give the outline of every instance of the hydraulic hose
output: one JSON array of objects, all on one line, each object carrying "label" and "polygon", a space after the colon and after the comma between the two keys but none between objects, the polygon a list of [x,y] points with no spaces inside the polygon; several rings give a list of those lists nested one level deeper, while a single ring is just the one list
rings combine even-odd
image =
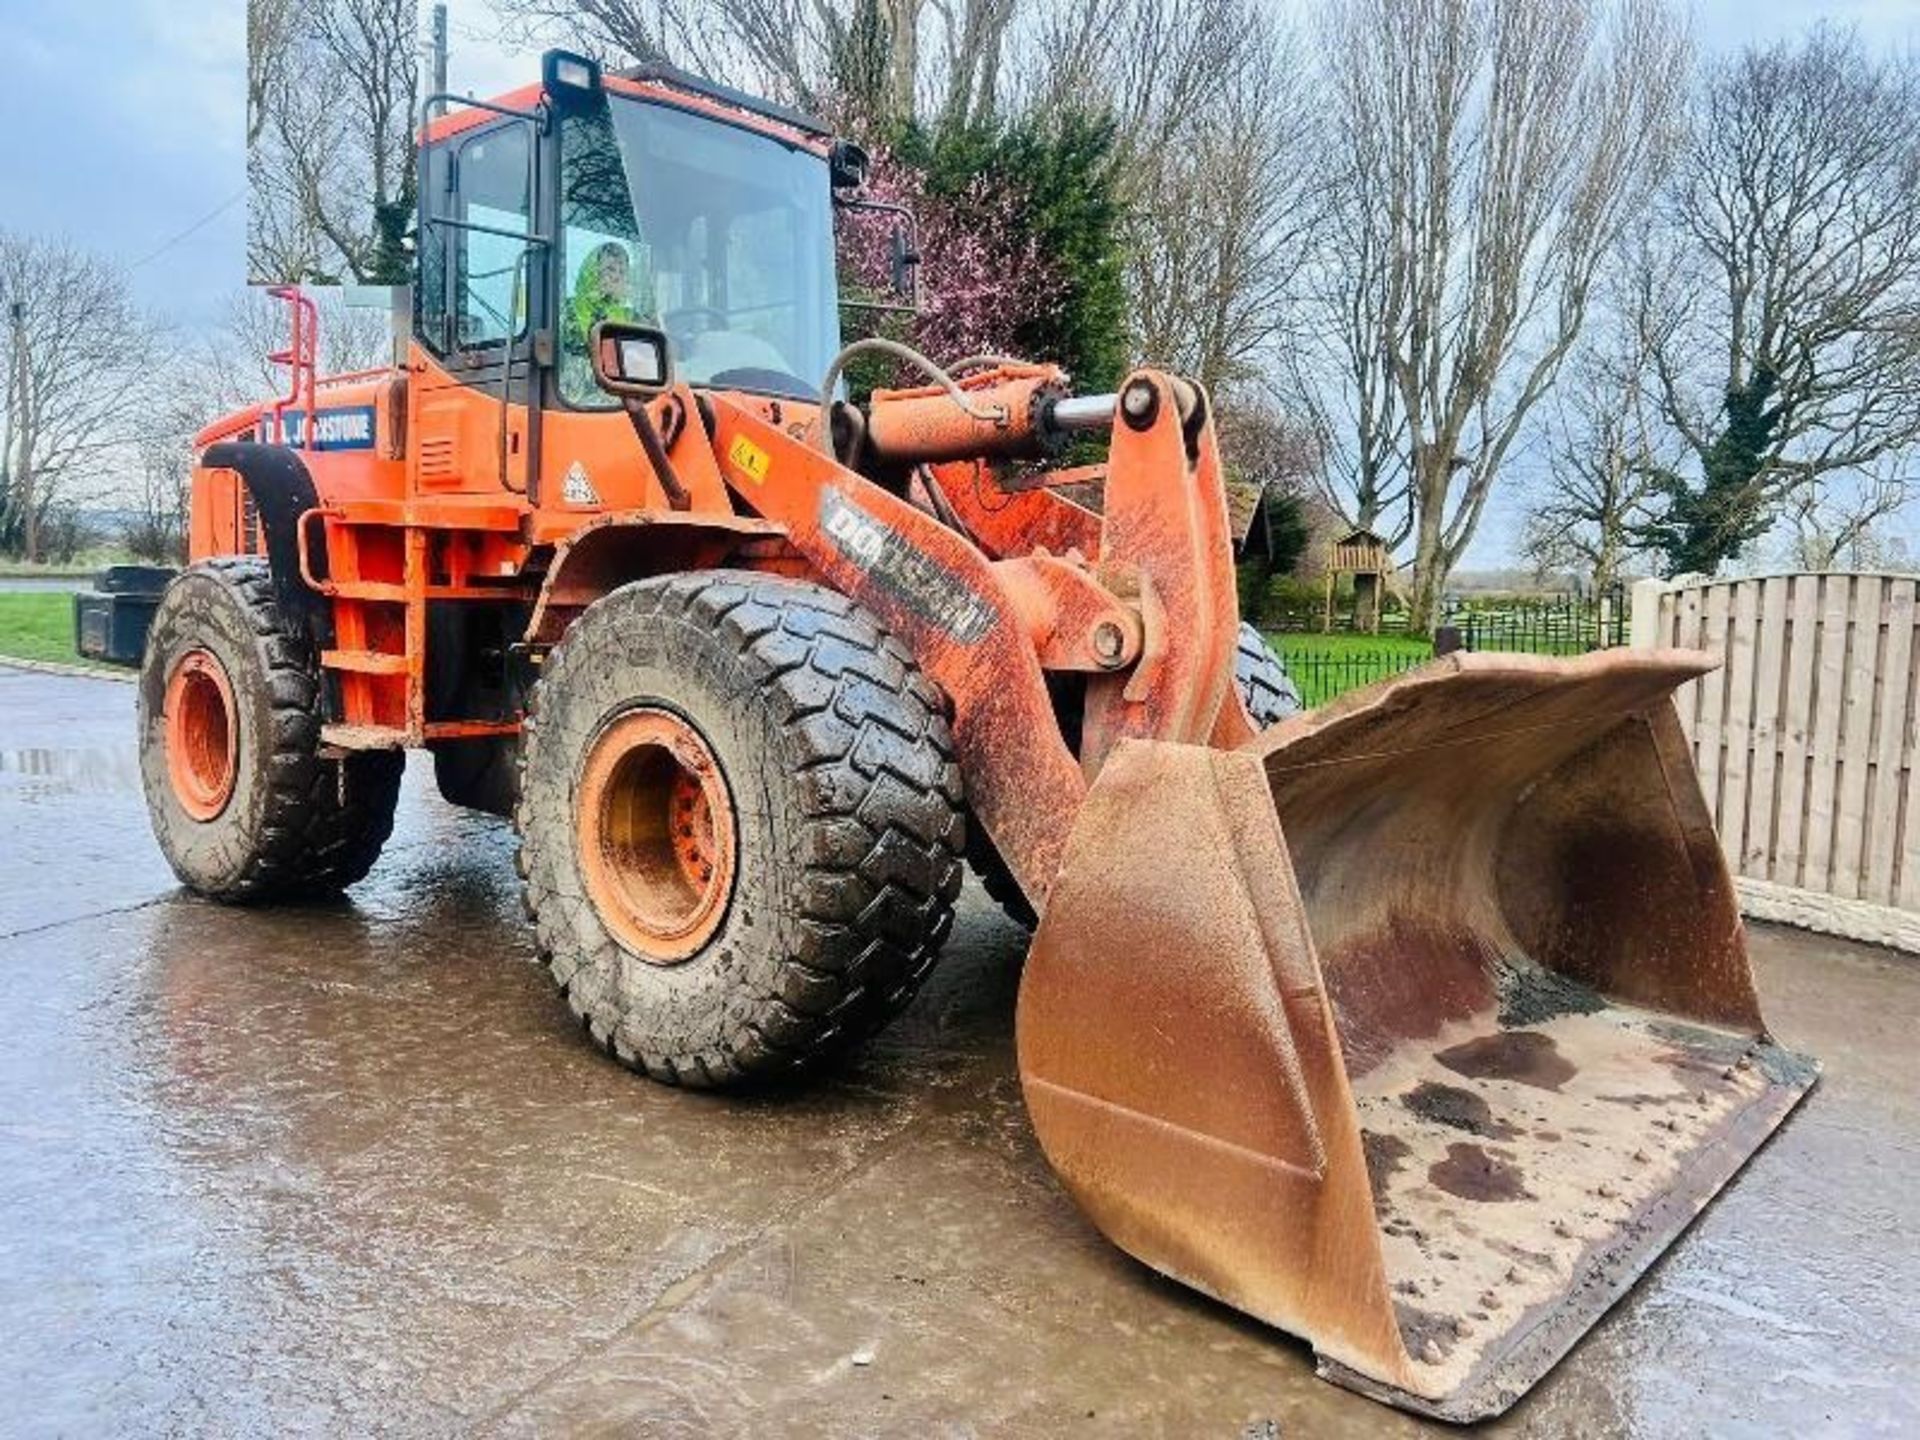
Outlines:
[{"label": "hydraulic hose", "polygon": [[[884,354],[913,366],[925,374],[942,388],[960,410],[970,418],[1000,424],[1006,423],[1008,416],[1004,406],[980,408],[973,404],[948,371],[919,351],[902,343],[877,336],[855,341],[842,348],[829,367],[820,389],[823,407],[830,407],[832,393],[848,362],[860,354]],[[817,444],[828,456],[833,454],[832,428],[824,408]],[[975,363],[984,357],[968,357]]]}]

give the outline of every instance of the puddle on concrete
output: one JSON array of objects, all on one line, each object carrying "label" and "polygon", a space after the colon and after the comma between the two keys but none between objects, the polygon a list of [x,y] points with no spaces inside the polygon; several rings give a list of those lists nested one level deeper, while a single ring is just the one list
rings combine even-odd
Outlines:
[{"label": "puddle on concrete", "polygon": [[59,749],[38,747],[0,750],[0,787],[30,795],[52,795],[139,792],[141,785],[137,756],[130,745],[119,748]]}]

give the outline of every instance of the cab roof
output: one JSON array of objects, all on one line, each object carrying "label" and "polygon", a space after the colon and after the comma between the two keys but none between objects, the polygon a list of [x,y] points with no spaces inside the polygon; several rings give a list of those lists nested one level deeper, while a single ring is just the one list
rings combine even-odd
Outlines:
[{"label": "cab roof", "polygon": [[[824,121],[665,64],[648,64],[602,75],[601,87],[609,92],[658,101],[738,125],[816,154],[827,154],[834,134]],[[449,100],[445,112],[435,117],[424,129],[424,142],[433,144],[498,118],[498,111]],[[545,86],[537,81],[492,98],[486,103],[512,110],[531,110],[541,102]]]}]

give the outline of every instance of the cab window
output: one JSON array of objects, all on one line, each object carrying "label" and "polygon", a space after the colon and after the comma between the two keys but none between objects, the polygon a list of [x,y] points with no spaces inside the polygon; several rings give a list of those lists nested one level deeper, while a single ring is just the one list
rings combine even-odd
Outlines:
[{"label": "cab window", "polygon": [[562,123],[558,300],[559,388],[565,403],[590,408],[610,403],[594,388],[586,348],[593,324],[603,319],[634,319],[667,329],[680,376],[693,384],[810,398],[839,344],[830,201],[823,159],[719,120],[628,97],[604,97]]},{"label": "cab window", "polygon": [[610,408],[618,404],[597,387],[589,361],[587,344],[593,325],[604,319],[652,319],[635,299],[649,292],[650,256],[639,232],[622,159],[604,106],[583,114],[567,116],[561,124],[559,352],[558,385],[564,402],[577,408]]},{"label": "cab window", "polygon": [[527,126],[514,124],[470,138],[459,150],[456,180],[459,220],[506,234],[463,229],[453,230],[455,251],[454,342],[458,348],[471,349],[500,344],[525,332],[528,248],[520,237],[532,229],[529,184],[530,137]]}]

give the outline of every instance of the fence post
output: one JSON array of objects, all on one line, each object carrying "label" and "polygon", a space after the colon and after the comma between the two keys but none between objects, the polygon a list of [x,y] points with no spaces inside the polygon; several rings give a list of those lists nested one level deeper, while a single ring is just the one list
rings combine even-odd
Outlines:
[{"label": "fence post", "polygon": [[1636,649],[1654,649],[1660,646],[1660,615],[1661,601],[1670,588],[1667,582],[1655,577],[1636,581],[1632,587],[1632,595],[1629,646]]}]

